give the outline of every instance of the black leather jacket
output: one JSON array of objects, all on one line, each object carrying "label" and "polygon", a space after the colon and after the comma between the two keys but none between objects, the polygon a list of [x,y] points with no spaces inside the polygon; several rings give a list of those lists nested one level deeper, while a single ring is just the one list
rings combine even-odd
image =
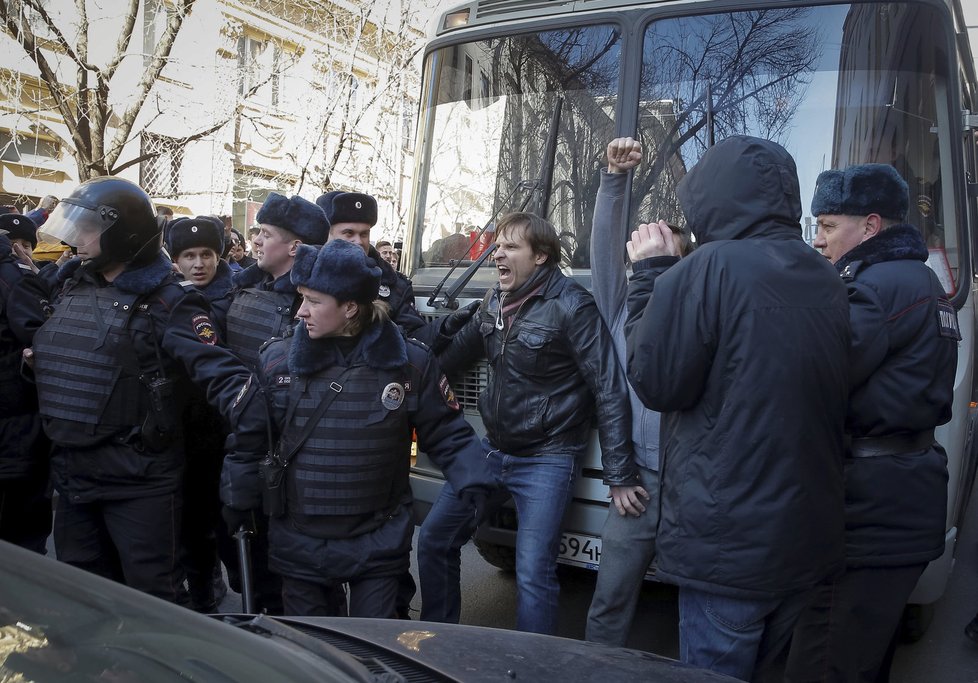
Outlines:
[{"label": "black leather jacket", "polygon": [[546,454],[581,455],[586,448],[592,416],[596,415],[606,485],[634,484],[638,482],[630,438],[630,412],[625,374],[616,359],[611,336],[602,322],[590,292],[555,269],[545,280],[542,289],[522,303],[508,331],[497,329],[495,322],[499,303],[499,288],[490,291],[478,313],[462,328],[439,358],[448,375],[459,373],[484,353],[489,360],[490,371],[488,385],[479,398],[479,407],[490,442],[502,451],[519,457]]}]

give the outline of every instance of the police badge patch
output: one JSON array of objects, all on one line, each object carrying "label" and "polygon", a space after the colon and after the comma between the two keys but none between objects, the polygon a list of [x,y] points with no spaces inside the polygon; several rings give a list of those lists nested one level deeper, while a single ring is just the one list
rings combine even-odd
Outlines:
[{"label": "police badge patch", "polygon": [[390,295],[390,288],[386,285],[380,285],[378,293],[381,298],[388,298]]},{"label": "police badge patch", "polygon": [[439,389],[447,406],[453,410],[458,411],[460,406],[447,377],[443,374],[439,382]]},{"label": "police badge patch", "polygon": [[401,406],[405,397],[405,389],[401,384],[392,382],[385,387],[382,393],[381,398],[382,405],[389,410],[395,410]]},{"label": "police badge patch", "polygon": [[215,345],[218,339],[216,330],[208,315],[204,314],[197,314],[192,317],[192,328],[198,339],[206,344]]}]

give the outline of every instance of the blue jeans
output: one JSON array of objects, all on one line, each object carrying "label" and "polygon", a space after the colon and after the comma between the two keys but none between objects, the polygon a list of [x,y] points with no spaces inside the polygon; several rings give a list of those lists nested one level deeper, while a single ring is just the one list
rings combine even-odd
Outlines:
[{"label": "blue jeans", "polygon": [[647,510],[637,517],[621,516],[613,504],[609,505],[608,516],[602,531],[602,552],[593,597],[588,614],[585,635],[587,641],[616,646],[624,646],[628,638],[645,575],[654,555],[659,511],[659,475],[657,471],[638,466],[641,483],[651,497],[645,504]]},{"label": "blue jeans", "polygon": [[[563,516],[571,496],[577,469],[573,455],[544,455],[532,457],[518,457],[500,452],[483,439],[487,462],[503,495],[496,495],[491,499],[490,510],[497,508],[510,496],[514,500],[518,519],[516,552],[517,600],[517,630],[549,634],[556,633],[559,592],[556,565]],[[446,483],[419,531],[418,566],[422,599],[421,620],[458,623],[461,605],[460,580],[460,549],[475,532],[472,508],[462,505],[450,484]]]},{"label": "blue jeans", "polygon": [[813,596],[812,591],[806,591],[783,598],[757,599],[734,598],[683,586],[679,591],[680,633],[680,659],[684,663],[750,681],[778,656],[788,643],[795,624]]}]

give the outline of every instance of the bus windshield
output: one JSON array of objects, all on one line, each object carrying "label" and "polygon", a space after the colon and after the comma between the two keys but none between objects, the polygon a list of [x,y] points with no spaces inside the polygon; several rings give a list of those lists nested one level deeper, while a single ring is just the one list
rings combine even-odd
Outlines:
[{"label": "bus windshield", "polygon": [[[441,266],[478,257],[492,235],[474,240],[480,228],[503,213],[523,208],[544,213],[560,232],[565,269],[588,269],[592,210],[606,145],[618,132],[617,117],[636,121],[631,134],[642,140],[646,161],[635,171],[630,208],[630,224],[661,218],[684,225],[674,187],[711,144],[729,135],[750,134],[779,142],[796,158],[803,206],[802,232],[811,244],[816,223],[808,211],[816,177],[822,170],[869,162],[893,164],[908,182],[911,194],[909,222],[919,226],[935,258],[949,265],[935,269],[953,292],[958,262],[952,187],[942,186],[957,133],[947,90],[948,39],[939,10],[928,5],[891,3],[790,7],[659,18],[645,10],[626,10],[603,23],[525,33],[500,30],[501,35],[439,48],[427,54],[412,246],[415,267]],[[647,16],[638,40],[623,40],[630,17],[636,21]],[[622,72],[637,74],[638,85],[624,82]]]}]

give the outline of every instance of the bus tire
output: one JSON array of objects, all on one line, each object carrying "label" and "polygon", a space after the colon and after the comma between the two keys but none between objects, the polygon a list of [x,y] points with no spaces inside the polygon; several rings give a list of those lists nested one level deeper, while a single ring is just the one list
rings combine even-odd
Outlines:
[{"label": "bus tire", "polygon": [[479,553],[485,561],[503,571],[509,573],[515,572],[516,565],[515,552],[515,548],[508,546],[485,542],[475,538],[474,543]]}]

